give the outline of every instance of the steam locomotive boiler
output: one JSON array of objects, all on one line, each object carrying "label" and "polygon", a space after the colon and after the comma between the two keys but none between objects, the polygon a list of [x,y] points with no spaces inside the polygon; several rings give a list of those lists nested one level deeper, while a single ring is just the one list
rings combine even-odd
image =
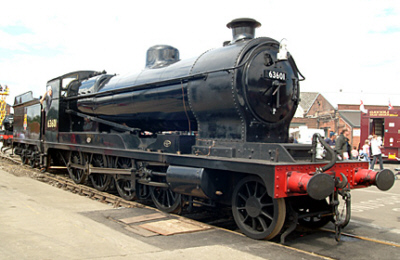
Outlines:
[{"label": "steam locomotive boiler", "polygon": [[180,61],[178,50],[169,46],[155,46],[148,50],[146,69],[142,72],[124,77],[114,77],[100,86],[79,88],[78,93],[93,93],[90,97],[77,99],[77,109],[83,113],[94,115],[106,120],[123,122],[129,126],[152,132],[169,131],[198,131],[200,138],[234,142],[286,142],[288,137],[287,128],[297,107],[299,97],[298,72],[292,58],[277,59],[279,43],[269,38],[261,38],[250,41],[245,40],[254,36],[254,29],[260,23],[250,20],[238,20],[227,25],[234,29],[234,38],[231,43],[222,48],[211,50],[196,58]]},{"label": "steam locomotive boiler", "polygon": [[[271,239],[281,232],[286,221],[289,227],[282,238],[299,223],[310,226],[322,226],[333,220],[338,231],[348,223],[350,215],[349,189],[376,185],[384,191],[394,184],[394,174],[387,169],[377,173],[368,169],[368,163],[352,161],[336,161],[336,153],[318,136],[313,136],[313,145],[288,144],[288,128],[299,102],[299,81],[304,79],[284,43],[266,37],[254,38],[255,29],[262,24],[252,19],[236,19],[226,25],[233,31],[233,38],[222,47],[211,50],[191,59],[180,60],[178,50],[170,46],[158,45],[148,49],[145,69],[141,72],[122,76],[92,71],[76,71],[50,80],[47,85],[48,92],[40,101],[27,92],[15,100],[14,148],[24,162],[45,167],[66,165],[71,178],[77,183],[84,183],[88,180],[99,190],[105,191],[114,183],[121,197],[130,200],[150,197],[158,208],[167,212],[177,212],[199,205],[214,207],[230,206],[237,225],[248,236],[257,239]],[[344,217],[338,214],[338,198],[341,194],[348,209]],[[323,145],[328,152],[324,160],[316,156],[317,145]]]}]

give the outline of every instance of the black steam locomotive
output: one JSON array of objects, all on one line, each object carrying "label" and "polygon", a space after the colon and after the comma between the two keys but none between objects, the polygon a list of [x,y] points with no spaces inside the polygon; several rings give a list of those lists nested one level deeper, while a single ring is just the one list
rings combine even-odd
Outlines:
[{"label": "black steam locomotive", "polygon": [[[146,67],[142,72],[123,76],[110,75],[105,72],[85,71],[72,72],[48,81],[46,94],[39,100],[32,97],[31,91],[16,97],[14,106],[15,118],[13,142],[14,152],[21,156],[23,163],[47,168],[58,165],[66,166],[70,176],[76,183],[91,182],[97,190],[105,191],[114,183],[121,197],[128,200],[150,198],[158,208],[167,212],[177,212],[200,205],[215,207],[222,205],[231,206],[234,218],[239,228],[248,236],[257,239],[271,239],[280,233],[286,223],[288,227],[282,238],[299,223],[316,227],[334,221],[338,231],[349,222],[350,213],[339,215],[337,203],[340,195],[344,197],[346,207],[350,209],[349,189],[374,185],[385,191],[394,184],[394,174],[388,170],[379,172],[369,171],[367,163],[352,161],[336,161],[336,154],[318,135],[314,136],[312,145],[288,144],[288,128],[299,102],[299,82],[304,78],[299,71],[293,58],[287,51],[284,43],[266,37],[254,38],[255,30],[261,24],[253,19],[235,19],[227,25],[233,32],[233,38],[222,47],[210,50],[192,59],[180,60],[178,50],[170,46],[158,45],[148,49]],[[327,151],[326,159],[318,159],[316,150],[322,144]]]}]

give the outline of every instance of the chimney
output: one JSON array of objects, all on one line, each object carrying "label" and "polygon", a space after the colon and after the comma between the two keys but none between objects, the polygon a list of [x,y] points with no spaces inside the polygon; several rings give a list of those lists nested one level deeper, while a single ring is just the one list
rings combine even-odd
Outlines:
[{"label": "chimney", "polygon": [[240,19],[235,19],[233,20],[229,23],[227,25],[228,28],[232,29],[233,38],[231,42],[231,44],[244,39],[253,39],[255,35],[255,28],[261,27],[261,23],[253,19],[249,18],[238,18]]}]

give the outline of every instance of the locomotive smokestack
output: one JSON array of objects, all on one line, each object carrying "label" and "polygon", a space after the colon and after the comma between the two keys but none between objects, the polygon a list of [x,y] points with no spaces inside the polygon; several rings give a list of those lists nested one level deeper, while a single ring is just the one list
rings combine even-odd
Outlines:
[{"label": "locomotive smokestack", "polygon": [[233,20],[229,23],[227,25],[228,28],[232,29],[233,38],[231,42],[232,43],[234,43],[240,40],[247,39],[253,39],[255,35],[255,28],[261,27],[261,23],[253,19],[249,18],[238,18],[240,19],[235,19]]}]

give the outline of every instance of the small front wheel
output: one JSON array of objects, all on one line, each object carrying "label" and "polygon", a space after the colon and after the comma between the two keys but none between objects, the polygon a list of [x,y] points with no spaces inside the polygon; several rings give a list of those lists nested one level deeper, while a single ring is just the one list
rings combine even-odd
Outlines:
[{"label": "small front wheel", "polygon": [[276,199],[272,198],[268,195],[266,187],[262,179],[257,176],[248,176],[239,181],[234,190],[232,200],[232,211],[236,223],[242,232],[249,237],[255,239],[272,239],[280,232],[284,223],[286,214],[286,207],[284,199]]}]

